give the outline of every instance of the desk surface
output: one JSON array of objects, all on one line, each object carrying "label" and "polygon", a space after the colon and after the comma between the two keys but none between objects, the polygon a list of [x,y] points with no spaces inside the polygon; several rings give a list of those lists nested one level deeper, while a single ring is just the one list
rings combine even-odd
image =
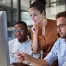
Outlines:
[{"label": "desk surface", "polygon": [[33,64],[29,64],[29,65],[22,63],[14,63],[10,66],[33,66]]},{"label": "desk surface", "polygon": [[24,63],[14,63],[11,65],[18,66],[31,66]]}]

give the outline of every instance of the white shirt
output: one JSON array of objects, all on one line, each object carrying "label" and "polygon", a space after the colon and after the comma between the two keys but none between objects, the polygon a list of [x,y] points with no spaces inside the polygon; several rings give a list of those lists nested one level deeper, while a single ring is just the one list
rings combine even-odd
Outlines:
[{"label": "white shirt", "polygon": [[66,60],[63,65],[64,66],[66,66]]},{"label": "white shirt", "polygon": [[49,64],[50,66],[54,60],[58,59],[58,66],[62,66],[66,60],[66,40],[61,38],[59,38],[55,43],[49,54],[44,58]]},{"label": "white shirt", "polygon": [[9,46],[10,58],[10,64],[14,63],[12,62],[17,62],[18,61],[15,56],[16,55],[11,53],[22,52],[24,52],[30,55],[32,55],[33,54],[33,56],[33,57],[38,58],[39,58],[40,54],[38,53],[39,54],[34,54],[32,52],[31,46],[32,42],[28,37],[28,40],[26,42],[20,43],[17,38],[15,39],[14,39],[10,41],[9,42]]}]

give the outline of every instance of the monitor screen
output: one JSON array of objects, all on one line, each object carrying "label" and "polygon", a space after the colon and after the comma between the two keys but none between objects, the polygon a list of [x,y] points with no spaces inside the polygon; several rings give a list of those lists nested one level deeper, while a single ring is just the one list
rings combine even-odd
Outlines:
[{"label": "monitor screen", "polygon": [[8,45],[8,41],[7,28],[7,23],[6,12],[4,11],[0,11],[0,66],[10,66],[9,60],[9,56]]}]

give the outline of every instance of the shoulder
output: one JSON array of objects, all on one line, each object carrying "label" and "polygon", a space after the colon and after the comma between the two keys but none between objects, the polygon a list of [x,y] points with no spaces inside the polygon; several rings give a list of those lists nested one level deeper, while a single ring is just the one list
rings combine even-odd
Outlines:
[{"label": "shoulder", "polygon": [[56,20],[48,19],[47,20],[47,24],[51,24],[56,25]]},{"label": "shoulder", "polygon": [[60,38],[58,38],[56,42],[54,44],[55,47],[59,48],[59,46],[61,42],[62,39]]},{"label": "shoulder", "polygon": [[55,27],[56,25],[56,20],[48,19],[47,20],[47,26],[51,26]]},{"label": "shoulder", "polygon": [[14,39],[9,41],[8,43],[11,44],[15,42],[16,40],[17,42],[17,38]]},{"label": "shoulder", "polygon": [[56,22],[56,20],[51,19],[47,19],[48,22]]},{"label": "shoulder", "polygon": [[27,42],[28,40],[28,42],[32,43],[32,41],[29,36],[27,36],[28,38]]},{"label": "shoulder", "polygon": [[63,66],[66,66],[66,62],[64,62]]},{"label": "shoulder", "polygon": [[56,42],[54,43],[59,43],[61,39],[62,38],[58,38]]},{"label": "shoulder", "polygon": [[57,42],[61,43],[65,41],[66,40],[62,38],[58,38],[56,42]]}]

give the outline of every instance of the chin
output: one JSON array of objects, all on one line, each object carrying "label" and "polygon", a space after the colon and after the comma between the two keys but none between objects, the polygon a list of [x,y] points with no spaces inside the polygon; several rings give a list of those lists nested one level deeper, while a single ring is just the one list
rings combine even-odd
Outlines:
[{"label": "chin", "polygon": [[61,38],[65,39],[66,37],[66,36],[61,36]]},{"label": "chin", "polygon": [[23,39],[22,38],[18,38],[18,41],[22,41]]}]

